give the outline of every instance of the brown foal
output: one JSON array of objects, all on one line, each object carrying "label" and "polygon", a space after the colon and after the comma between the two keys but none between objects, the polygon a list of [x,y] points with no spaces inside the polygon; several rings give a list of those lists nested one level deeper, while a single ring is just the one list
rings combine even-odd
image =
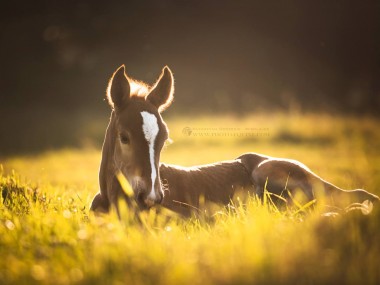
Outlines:
[{"label": "brown foal", "polygon": [[362,189],[350,190],[344,190],[324,180],[315,174],[303,164],[295,160],[275,158],[254,153],[244,154],[234,160],[193,167],[183,167],[166,164],[160,164],[160,154],[164,144],[168,137],[168,129],[160,114],[164,110],[170,105],[173,99],[174,85],[173,75],[168,67],[164,68],[160,77],[152,87],[127,77],[124,65],[114,72],[107,89],[107,98],[112,109],[110,121],[106,133],[102,151],[102,158],[99,174],[100,190],[93,199],[90,210],[108,212],[111,205],[115,205],[118,212],[118,198],[124,198],[128,204],[130,199],[123,191],[117,178],[117,173],[122,173],[132,186],[135,198],[140,209],[148,209],[156,204],[160,204],[176,212],[186,216],[190,215],[193,208],[198,208],[201,197],[208,201],[226,205],[230,202],[236,192],[240,190],[247,191],[262,198],[265,190],[273,194],[274,198],[291,202],[297,192],[301,192],[308,202],[315,199],[322,200],[330,205],[342,207],[354,202],[361,203],[366,200],[372,201],[379,201],[379,197]]}]

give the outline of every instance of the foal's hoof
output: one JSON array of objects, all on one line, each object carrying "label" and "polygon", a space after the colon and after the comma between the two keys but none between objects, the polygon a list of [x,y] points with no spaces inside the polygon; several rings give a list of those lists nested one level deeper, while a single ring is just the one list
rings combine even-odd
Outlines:
[{"label": "foal's hoof", "polygon": [[373,209],[373,204],[370,200],[366,200],[361,203],[354,203],[345,208],[345,212],[347,213],[352,211],[359,210],[361,211],[363,215],[367,215],[371,213]]}]

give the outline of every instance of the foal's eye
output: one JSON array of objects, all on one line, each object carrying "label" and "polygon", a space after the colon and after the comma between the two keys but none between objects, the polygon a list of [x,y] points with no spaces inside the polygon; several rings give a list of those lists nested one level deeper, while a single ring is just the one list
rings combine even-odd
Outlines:
[{"label": "foal's eye", "polygon": [[130,142],[129,136],[128,135],[120,134],[120,140],[122,144],[129,144]]}]

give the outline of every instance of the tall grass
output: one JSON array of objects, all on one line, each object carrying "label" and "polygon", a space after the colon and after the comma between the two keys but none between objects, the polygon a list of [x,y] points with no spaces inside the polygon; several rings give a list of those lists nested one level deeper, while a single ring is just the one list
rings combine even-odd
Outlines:
[{"label": "tall grass", "polygon": [[2,193],[0,228],[1,243],[0,252],[0,280],[2,284],[139,284],[248,284],[275,283],[292,284],[317,283],[374,284],[380,280],[378,268],[380,247],[380,233],[378,226],[380,215],[378,210],[367,216],[355,211],[334,218],[321,216],[318,211],[309,212],[306,216],[291,210],[279,211],[268,202],[264,204],[252,197],[244,203],[236,204],[216,213],[209,224],[201,219],[182,220],[166,212],[158,214],[154,211],[141,214],[145,223],[138,223],[122,202],[121,221],[113,211],[110,215],[95,216],[87,211],[87,206],[79,197],[49,194],[49,188],[43,193],[22,183],[14,176],[2,176],[0,185]]},{"label": "tall grass", "polygon": [[[87,209],[97,189],[96,174],[100,156],[99,149],[54,151],[31,157],[14,157],[3,160],[4,170],[0,171],[0,284],[312,284],[378,284],[380,280],[380,232],[379,228],[380,214],[379,205],[368,215],[363,215],[362,211],[355,209],[339,215],[322,215],[319,209],[311,210],[310,205],[300,205],[290,209],[279,210],[272,204],[270,195],[262,202],[253,197],[238,200],[230,207],[221,208],[214,213],[184,220],[163,209],[140,213],[140,223],[124,203],[120,203],[121,221],[114,210],[108,215],[96,216]],[[365,186],[377,194],[380,185],[379,170],[380,152],[375,146],[379,143],[378,121],[370,119],[355,120],[348,118],[321,117],[314,137],[324,137],[323,143],[313,141],[313,135],[309,133],[315,118],[308,116],[299,117],[298,125],[292,122],[298,118],[257,117],[255,121],[269,122],[270,136],[263,138],[225,138],[194,138],[182,135],[182,128],[188,124],[184,118],[168,123],[175,143],[164,151],[162,161],[192,164],[195,158],[199,163],[214,161],[217,155],[220,159],[232,158],[247,150],[299,159],[333,182],[347,188]],[[200,119],[191,123],[197,125],[228,125],[251,126],[253,118],[218,118],[213,120]],[[348,137],[341,134],[350,129]],[[12,167],[22,175],[12,173]]]}]

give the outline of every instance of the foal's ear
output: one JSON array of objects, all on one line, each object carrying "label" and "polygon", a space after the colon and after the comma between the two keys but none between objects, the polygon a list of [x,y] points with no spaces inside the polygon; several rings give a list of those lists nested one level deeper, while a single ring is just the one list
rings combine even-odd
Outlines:
[{"label": "foal's ear", "polygon": [[163,111],[172,104],[174,89],[174,79],[172,73],[166,65],[163,69],[161,74],[155,85],[154,85],[146,99],[152,103],[152,104],[158,108],[159,112]]},{"label": "foal's ear", "polygon": [[130,85],[127,77],[125,73],[125,67],[126,66],[122,65],[115,71],[109,82],[107,89],[107,95],[108,101],[111,107],[115,108],[119,108],[123,106],[128,100],[130,96]]}]

